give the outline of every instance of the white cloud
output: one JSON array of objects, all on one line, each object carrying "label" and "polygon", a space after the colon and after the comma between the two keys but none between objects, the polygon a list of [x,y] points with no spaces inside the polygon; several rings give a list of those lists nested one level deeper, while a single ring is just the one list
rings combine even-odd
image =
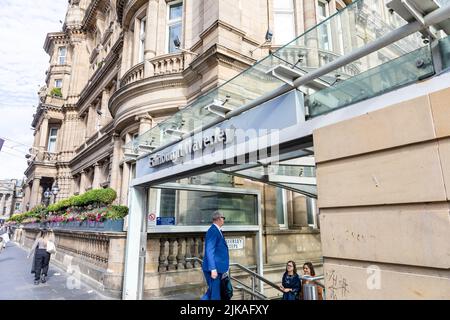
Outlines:
[{"label": "white cloud", "polygon": [[[62,26],[59,20],[64,20],[68,2],[64,0],[0,0],[0,54],[0,137],[5,137],[29,146],[33,143],[33,132],[30,128],[33,114],[38,101],[37,91],[45,80],[45,72],[48,68],[49,57],[43,49],[46,33],[60,31]],[[27,147],[8,141],[0,153],[0,178],[22,178],[27,165],[24,157]]]}]

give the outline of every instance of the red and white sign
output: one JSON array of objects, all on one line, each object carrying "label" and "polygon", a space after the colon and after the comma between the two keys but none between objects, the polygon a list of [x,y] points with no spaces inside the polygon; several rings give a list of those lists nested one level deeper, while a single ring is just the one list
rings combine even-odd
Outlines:
[{"label": "red and white sign", "polygon": [[150,213],[148,216],[148,224],[151,226],[156,226],[156,214],[154,213]]}]

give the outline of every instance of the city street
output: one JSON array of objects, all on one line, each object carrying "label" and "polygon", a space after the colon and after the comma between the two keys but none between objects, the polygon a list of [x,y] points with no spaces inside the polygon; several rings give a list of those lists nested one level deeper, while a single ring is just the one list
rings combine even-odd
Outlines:
[{"label": "city street", "polygon": [[70,275],[51,264],[50,265],[48,276],[48,280],[45,284],[34,285],[33,280],[33,274],[30,273],[32,259],[26,259],[27,252],[11,241],[7,246],[0,254],[0,300],[16,300],[20,299],[29,300],[103,300],[107,299],[91,288],[83,284],[81,284],[79,289],[69,289],[68,284],[74,283],[69,280]]}]

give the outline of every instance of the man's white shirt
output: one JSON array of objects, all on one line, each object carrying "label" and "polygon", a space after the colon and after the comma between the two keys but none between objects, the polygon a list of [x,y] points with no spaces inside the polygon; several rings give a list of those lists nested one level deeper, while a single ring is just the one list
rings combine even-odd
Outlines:
[{"label": "man's white shirt", "polygon": [[221,233],[222,237],[223,236],[222,232],[222,228],[217,225],[218,224],[213,223],[213,225],[215,225]]}]

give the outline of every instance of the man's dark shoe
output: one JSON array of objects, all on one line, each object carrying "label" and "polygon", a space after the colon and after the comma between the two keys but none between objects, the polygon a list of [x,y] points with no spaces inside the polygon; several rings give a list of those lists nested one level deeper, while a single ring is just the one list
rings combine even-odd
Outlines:
[{"label": "man's dark shoe", "polygon": [[47,279],[45,275],[41,275],[41,282],[44,283],[48,280]]},{"label": "man's dark shoe", "polygon": [[38,285],[40,283],[39,280],[35,280],[34,283],[36,285]]}]

